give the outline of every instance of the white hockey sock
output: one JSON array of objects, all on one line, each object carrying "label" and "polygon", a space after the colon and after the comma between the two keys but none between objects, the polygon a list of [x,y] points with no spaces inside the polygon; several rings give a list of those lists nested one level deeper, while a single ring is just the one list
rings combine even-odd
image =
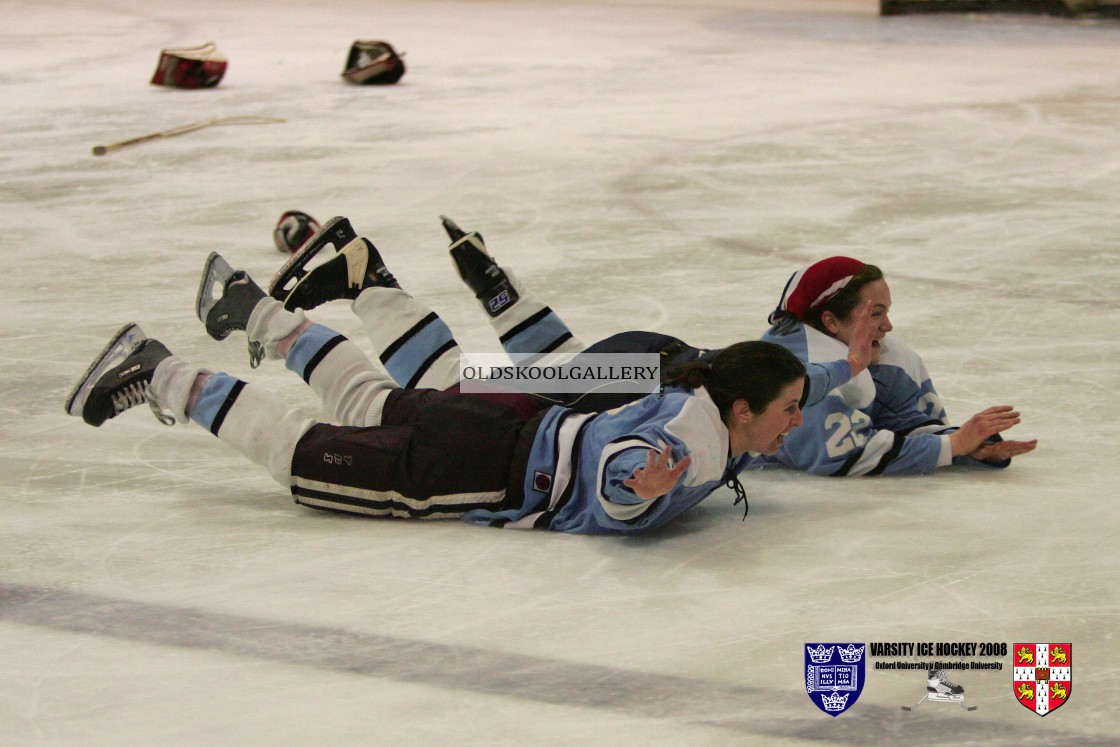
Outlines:
[{"label": "white hockey sock", "polygon": [[268,297],[258,302],[251,313],[247,326],[249,341],[262,343],[267,359],[277,359],[281,357],[278,353],[277,346],[303,324],[306,318],[302,309],[291,312],[285,310],[281,301]]},{"label": "white hockey sock", "polygon": [[252,386],[225,373],[215,373],[206,379],[191,414],[193,420],[255,463],[265,467],[274,480],[288,488],[291,484],[291,465],[296,446],[303,435],[316,421],[289,407],[259,386]]},{"label": "white hockey sock", "polygon": [[361,321],[376,352],[388,372],[401,387],[444,389],[458,383],[460,350],[449,328],[433,311],[402,290],[393,288],[371,287],[362,292],[352,305],[352,309]]},{"label": "white hockey sock", "polygon": [[285,365],[303,379],[319,397],[332,422],[343,425],[364,426],[379,425],[384,404],[390,391],[399,388],[384,370],[375,364],[353,343],[340,334],[322,325],[314,324],[301,333],[288,354]]},{"label": "white hockey sock", "polygon": [[579,353],[586,346],[572,335],[565,323],[545,304],[536,299],[524,289],[522,284],[510,269],[503,267],[505,274],[518,293],[520,300],[502,311],[497,317],[489,318],[490,323],[507,353],[523,357],[528,354],[549,353]]},{"label": "white hockey sock", "polygon": [[152,395],[160,405],[171,411],[177,423],[183,424],[190,421],[187,409],[193,385],[198,375],[213,373],[207,369],[194,366],[176,356],[172,355],[159,363],[156,368],[149,388]]}]

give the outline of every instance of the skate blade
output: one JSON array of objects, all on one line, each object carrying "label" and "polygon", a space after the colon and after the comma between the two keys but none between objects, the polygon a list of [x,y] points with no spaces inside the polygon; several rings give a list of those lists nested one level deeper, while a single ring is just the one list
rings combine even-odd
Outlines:
[{"label": "skate blade", "polygon": [[357,237],[348,219],[339,215],[326,222],[318,232],[314,235],[279,269],[270,282],[267,291],[268,295],[283,302],[294,286],[293,281],[297,281],[307,274],[304,269],[321,250],[329,245],[338,252]]},{"label": "skate blade", "polygon": [[66,401],[66,410],[69,415],[80,417],[90,392],[103,373],[123,362],[146,336],[140,327],[134,323],[129,323],[121,327],[74,386]]},{"label": "skate blade", "polygon": [[203,272],[196,298],[196,313],[200,321],[205,322],[209,312],[220,299],[215,293],[215,286],[224,289],[226,281],[235,272],[218,252],[212,252],[207,259]]}]

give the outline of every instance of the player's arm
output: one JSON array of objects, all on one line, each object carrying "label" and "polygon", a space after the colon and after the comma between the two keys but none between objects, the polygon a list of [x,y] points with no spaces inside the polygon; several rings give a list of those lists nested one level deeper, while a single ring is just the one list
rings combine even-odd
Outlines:
[{"label": "player's arm", "polygon": [[[960,428],[919,429],[906,434],[874,427],[862,411],[835,407],[824,419],[824,438],[816,443],[815,472],[837,476],[923,473],[952,464],[980,464],[991,467],[1006,467],[1011,457],[1027,453],[1035,448],[1036,442],[1002,441],[998,435],[1019,422],[1019,414],[1008,406],[997,406],[979,413]],[[791,449],[797,446],[786,442]]]},{"label": "player's arm", "polygon": [[926,433],[905,435],[888,430],[875,428],[870,417],[863,411],[849,407],[840,396],[832,395],[817,405],[803,410],[804,424],[790,433],[776,457],[783,464],[818,475],[841,476],[926,473],[952,463],[952,450],[948,435]]},{"label": "player's arm", "polygon": [[612,442],[601,454],[598,478],[598,496],[600,504],[608,516],[619,521],[631,521],[644,514],[656,500],[670,493],[683,479],[691,462],[690,457],[675,455],[673,446],[660,439],[656,445],[638,436],[628,436]]},{"label": "player's arm", "polygon": [[674,488],[686,471],[692,460],[687,456],[672,464],[672,451],[667,443],[660,451],[648,450],[645,465],[634,469],[631,477],[622,481],[622,485],[630,490],[639,498],[646,501],[651,501],[668,493]]},{"label": "player's arm", "polygon": [[845,384],[869,367],[873,354],[873,345],[876,336],[877,324],[872,318],[872,301],[866,301],[855,313],[855,323],[846,358],[823,362],[811,362],[806,364],[807,382],[801,408],[805,408],[817,404],[833,390]]}]

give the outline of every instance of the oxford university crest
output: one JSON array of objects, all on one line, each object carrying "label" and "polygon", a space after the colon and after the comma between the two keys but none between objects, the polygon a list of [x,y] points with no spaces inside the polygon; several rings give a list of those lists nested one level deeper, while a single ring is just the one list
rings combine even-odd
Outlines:
[{"label": "oxford university crest", "polygon": [[806,692],[817,707],[834,718],[855,704],[863,688],[865,671],[865,644],[843,643],[805,643]]}]

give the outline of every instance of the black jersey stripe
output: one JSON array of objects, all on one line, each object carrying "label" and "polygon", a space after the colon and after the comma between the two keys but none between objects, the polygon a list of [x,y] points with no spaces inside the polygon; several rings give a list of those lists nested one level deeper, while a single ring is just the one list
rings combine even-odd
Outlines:
[{"label": "black jersey stripe", "polygon": [[831,476],[840,477],[847,476],[850,471],[861,458],[863,454],[863,448],[860,448],[851,456],[845,461],[843,465],[830,475]]},{"label": "black jersey stripe", "polygon": [[897,431],[897,433],[904,436],[909,435],[918,429],[933,426],[943,426],[947,427],[947,425],[944,421],[936,419],[931,419],[906,429]]},{"label": "black jersey stripe", "polygon": [[880,475],[884,472],[891,462],[895,460],[905,444],[905,436],[896,433],[891,448],[883,455],[874,469],[867,473],[870,476]]},{"label": "black jersey stripe", "polygon": [[[534,528],[549,528],[551,523],[567,504],[571,498],[578,480],[580,465],[579,457],[581,444],[588,424],[596,418],[592,417],[586,419],[580,426],[573,439],[569,453],[571,466],[571,477],[557,501],[542,513],[533,524]],[[579,413],[569,412],[564,414],[564,419]],[[559,456],[554,454],[553,464],[559,464]],[[559,426],[555,432],[559,433]]]}]

